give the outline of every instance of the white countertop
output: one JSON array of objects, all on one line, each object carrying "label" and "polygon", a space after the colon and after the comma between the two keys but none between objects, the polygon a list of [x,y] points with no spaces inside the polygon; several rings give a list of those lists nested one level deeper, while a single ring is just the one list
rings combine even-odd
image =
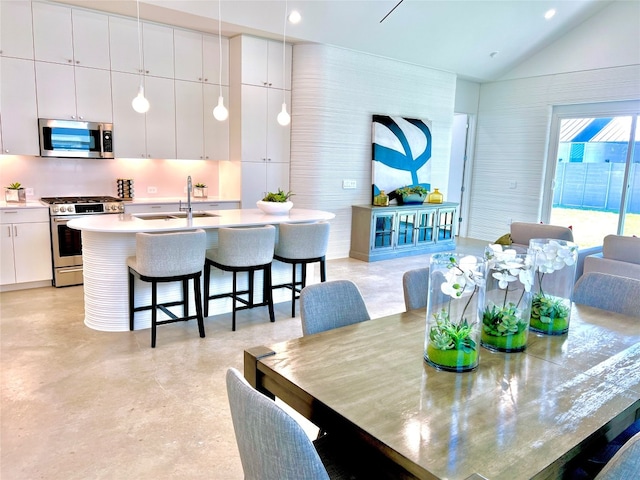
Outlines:
[{"label": "white countertop", "polygon": [[[212,210],[206,211],[213,216],[195,218],[189,223],[186,218],[145,220],[144,217],[156,216],[159,214],[124,214],[90,215],[72,220],[67,223],[67,227],[85,231],[111,233],[130,233],[164,231],[173,231],[193,228],[212,229],[223,227],[257,226],[270,224],[291,223],[300,223],[333,219],[335,214],[323,211],[292,208],[287,215],[268,215],[257,209],[246,209]],[[159,215],[169,215],[167,211]]]},{"label": "white countertop", "polygon": [[[169,204],[182,202],[186,203],[187,199],[186,194],[184,196],[176,197],[153,197],[141,198],[135,197],[130,200],[125,200],[125,204]],[[211,203],[209,202],[216,203],[216,202],[223,203],[239,203],[241,199],[234,199],[224,198],[217,196],[209,196],[205,198],[201,197],[192,197],[191,198],[192,203]]]},{"label": "white countertop", "polygon": [[16,203],[12,202],[0,201],[0,209],[22,209],[41,208],[48,209],[48,206],[45,205],[38,200],[32,200],[25,203]]}]

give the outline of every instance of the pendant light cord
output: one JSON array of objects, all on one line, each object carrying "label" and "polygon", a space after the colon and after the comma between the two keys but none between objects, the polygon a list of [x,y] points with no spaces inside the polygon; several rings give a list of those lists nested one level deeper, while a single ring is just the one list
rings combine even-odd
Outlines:
[{"label": "pendant light cord", "polygon": [[222,56],[221,33],[221,1],[223,0],[218,0],[218,7],[219,39],[219,81],[220,97],[222,97]]},{"label": "pendant light cord", "polygon": [[139,54],[139,68],[140,82],[142,86],[142,75],[143,71],[142,66],[142,41],[140,25],[139,1],[140,0],[136,0],[137,14],[137,26]]},{"label": "pendant light cord", "polygon": [[284,17],[283,36],[283,68],[282,66],[283,74],[283,103],[286,103],[286,34],[287,20],[288,2],[289,1],[285,0],[285,13]]}]

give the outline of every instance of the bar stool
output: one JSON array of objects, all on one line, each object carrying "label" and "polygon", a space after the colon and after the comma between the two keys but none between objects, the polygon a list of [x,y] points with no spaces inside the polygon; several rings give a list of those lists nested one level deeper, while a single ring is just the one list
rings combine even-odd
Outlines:
[{"label": "bar stool", "polygon": [[[200,281],[204,264],[206,245],[206,233],[201,228],[194,231],[186,231],[171,233],[136,233],[136,256],[127,258],[129,277],[129,316],[130,330],[134,330],[134,313],[151,309],[151,347],[156,348],[156,326],[164,324],[197,319],[200,337],[205,338]],[[158,303],[157,284],[178,281],[182,282],[182,300]],[[134,307],[134,295],[135,276],[142,281],[151,283],[151,305]],[[196,315],[189,315],[188,280],[193,280],[195,297]],[[182,305],[182,317],[178,317],[167,307]],[[171,318],[165,320],[157,320],[158,308]]]},{"label": "bar stool", "polygon": [[[321,282],[326,282],[326,268],[325,257],[328,245],[330,226],[328,222],[295,224],[285,223],[279,225],[279,238],[275,250],[274,259],[292,265],[292,282],[273,286],[273,288],[287,288],[292,291],[291,310],[291,316],[295,318],[295,302],[300,292],[306,285],[306,264],[319,262]],[[301,265],[301,279],[297,280],[297,265]]]},{"label": "bar stool", "polygon": [[[272,292],[271,267],[274,253],[275,229],[271,224],[263,227],[245,228],[218,228],[218,248],[207,250],[204,271],[204,315],[208,317],[210,300],[228,297],[232,298],[232,330],[236,331],[236,311],[262,306],[268,306],[270,321],[275,322]],[[233,283],[232,292],[220,294],[210,295],[210,287],[211,267],[233,273]],[[262,302],[254,303],[254,273],[261,269],[263,273],[263,287]],[[247,289],[238,291],[237,282],[237,276],[238,272],[248,272],[248,282]],[[241,295],[248,295],[245,300]],[[237,307],[237,302],[243,305]]]}]

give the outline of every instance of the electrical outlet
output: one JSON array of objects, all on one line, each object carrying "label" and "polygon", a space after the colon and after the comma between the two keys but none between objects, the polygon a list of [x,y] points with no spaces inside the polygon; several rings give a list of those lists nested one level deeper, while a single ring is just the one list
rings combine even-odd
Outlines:
[{"label": "electrical outlet", "polygon": [[357,183],[356,185],[356,180],[348,180],[344,179],[342,183],[342,188],[345,189],[356,189]]},{"label": "electrical outlet", "polygon": [[33,196],[34,194],[34,189],[32,188],[25,188],[25,192],[26,196]]},{"label": "electrical outlet", "polygon": [[154,194],[158,192],[157,187],[153,186],[148,186],[147,189],[147,193]]},{"label": "electrical outlet", "polygon": [[516,189],[517,187],[517,183],[516,181],[513,181],[509,182],[509,188],[512,189]]}]

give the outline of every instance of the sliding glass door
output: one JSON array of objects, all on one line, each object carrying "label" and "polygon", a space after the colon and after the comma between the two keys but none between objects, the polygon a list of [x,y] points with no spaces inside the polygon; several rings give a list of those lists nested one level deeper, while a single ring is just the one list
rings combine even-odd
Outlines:
[{"label": "sliding glass door", "polygon": [[547,183],[544,208],[548,211],[549,223],[573,227],[575,241],[582,247],[600,246],[605,235],[609,234],[640,235],[640,124],[638,117],[640,110],[640,102],[621,102],[613,104],[600,104],[560,107],[554,108],[547,175],[552,181]]}]

